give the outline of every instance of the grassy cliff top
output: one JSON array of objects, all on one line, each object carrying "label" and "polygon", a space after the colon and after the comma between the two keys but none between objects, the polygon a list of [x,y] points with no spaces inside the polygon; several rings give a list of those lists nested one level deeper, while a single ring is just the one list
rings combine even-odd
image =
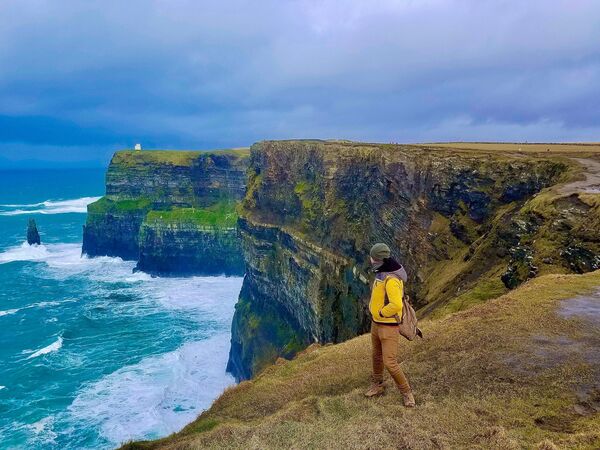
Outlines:
[{"label": "grassy cliff top", "polygon": [[295,139],[297,140],[265,141],[257,143],[318,144],[328,147],[355,148],[376,148],[393,150],[394,149],[441,151],[452,151],[461,153],[466,152],[474,154],[480,153],[485,154],[509,154],[513,156],[534,155],[545,155],[554,156],[558,155],[569,156],[600,156],[600,143],[518,143],[496,142],[454,142],[432,143],[414,143],[410,144],[398,143],[371,143],[342,140]]},{"label": "grassy cliff top", "polygon": [[179,166],[189,166],[198,158],[217,155],[229,155],[233,157],[240,158],[245,157],[249,155],[249,148],[230,149],[205,151],[177,150],[144,150],[140,151],[132,150],[125,150],[117,151],[114,155],[111,163],[125,166],[151,163],[168,164]]},{"label": "grassy cliff top", "polygon": [[495,300],[443,319],[422,322],[425,339],[410,343],[402,339],[400,355],[416,395],[417,406],[413,411],[402,408],[400,395],[387,379],[388,393],[378,399],[365,399],[362,394],[367,387],[370,370],[370,337],[364,335],[341,344],[309,349],[291,361],[282,361],[266,370],[254,379],[227,390],[206,412],[180,432],[162,440],[127,444],[123,449],[276,448],[342,448],[349,449],[386,448],[437,449],[441,448],[500,449],[535,448],[549,450],[561,448],[600,449],[600,371],[597,365],[600,342],[600,270],[584,275],[549,275],[538,278]]}]

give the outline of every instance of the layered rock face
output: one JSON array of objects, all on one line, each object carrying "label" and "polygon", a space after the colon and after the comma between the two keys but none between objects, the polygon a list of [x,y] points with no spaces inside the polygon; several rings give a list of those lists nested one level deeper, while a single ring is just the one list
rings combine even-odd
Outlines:
[{"label": "layered rock face", "polygon": [[88,207],[88,216],[84,231],[83,253],[90,256],[109,255],[138,261],[138,269],[162,275],[177,274],[240,274],[244,271],[236,225],[237,217],[235,205],[244,195],[248,152],[244,150],[209,152],[147,151],[121,151],[113,156],[106,177],[106,196]]},{"label": "layered rock face", "polygon": [[[237,216],[234,202],[225,202],[197,211],[193,209],[178,209],[173,211],[150,211],[140,229],[139,238],[140,251],[137,269],[143,271],[160,275],[176,274],[185,275],[203,274],[208,275],[244,275],[244,266],[240,242],[237,230]],[[214,222],[207,216],[214,212]]]},{"label": "layered rock face", "polygon": [[407,288],[417,306],[424,307],[434,305],[471,288],[485,275],[494,274],[494,283],[502,284],[500,276],[511,258],[509,250],[497,251],[499,230],[510,228],[514,217],[529,197],[557,181],[568,166],[558,159],[479,155],[413,146],[373,145],[342,142],[305,141],[278,141],[255,144],[252,148],[247,191],[239,224],[247,270],[234,319],[229,368],[238,379],[248,378],[279,356],[288,357],[311,342],[339,342],[365,331],[369,325],[366,310],[369,289],[365,261],[370,245],[380,241],[390,243],[395,257],[405,265],[410,278]]}]

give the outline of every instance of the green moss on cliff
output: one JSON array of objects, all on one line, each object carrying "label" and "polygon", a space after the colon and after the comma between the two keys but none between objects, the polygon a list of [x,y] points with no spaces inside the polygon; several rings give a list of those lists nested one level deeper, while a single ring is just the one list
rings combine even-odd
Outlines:
[{"label": "green moss on cliff", "polygon": [[147,198],[141,198],[134,200],[114,200],[107,197],[102,197],[102,198],[88,206],[88,213],[92,215],[99,216],[111,213],[128,213],[148,210],[152,205],[152,201]]},{"label": "green moss on cliff", "polygon": [[444,305],[435,309],[431,317],[434,318],[440,318],[452,313],[465,310],[490,299],[496,298],[507,292],[507,288],[500,279],[500,274],[498,270],[494,270],[490,273],[486,274],[480,278],[476,284],[466,292],[453,298]]},{"label": "green moss on cliff", "polygon": [[[283,309],[275,305],[266,305],[259,307],[252,301],[244,297],[244,289],[235,307],[236,311],[233,327],[237,330],[235,338],[240,343],[250,344],[251,348],[247,349],[245,355],[255,355],[251,360],[239,361],[248,367],[250,373],[257,373],[272,362],[279,356],[290,358],[310,343],[306,337],[301,336],[301,331],[290,325],[289,318]],[[232,346],[237,345],[232,340]],[[241,323],[236,323],[236,319]]]},{"label": "green moss on cliff", "polygon": [[232,228],[236,226],[237,218],[236,204],[233,202],[224,201],[205,208],[173,208],[169,210],[159,211],[149,211],[145,221],[149,223],[160,222],[167,224],[173,224],[185,222],[191,222],[197,225],[218,228]]},{"label": "green moss on cliff", "polygon": [[250,211],[256,207],[256,195],[259,190],[262,183],[262,175],[258,174],[254,168],[251,165],[246,172],[247,182],[246,192],[244,197],[240,203],[237,211],[243,214],[246,211]]},{"label": "green moss on cliff", "polygon": [[318,220],[323,214],[323,202],[320,193],[319,187],[315,182],[311,182],[307,180],[302,180],[297,182],[294,188],[294,192],[297,196],[301,205],[301,209],[300,213],[302,217],[300,226],[300,230],[305,231],[313,229],[317,224]]}]

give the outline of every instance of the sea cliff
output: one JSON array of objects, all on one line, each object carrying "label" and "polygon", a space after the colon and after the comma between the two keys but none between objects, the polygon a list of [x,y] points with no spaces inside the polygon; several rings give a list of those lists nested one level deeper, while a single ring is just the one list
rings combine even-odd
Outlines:
[{"label": "sea cliff", "polygon": [[107,195],[89,207],[82,251],[90,256],[110,255],[138,261],[137,269],[158,275],[245,274],[232,325],[232,338],[228,368],[239,380],[250,378],[281,357],[288,359],[312,343],[333,343],[345,341],[369,329],[367,309],[370,276],[365,258],[372,243],[384,240],[407,269],[409,279],[406,288],[421,316],[440,317],[496,297],[534,277],[549,273],[582,273],[600,269],[600,205],[596,195],[572,188],[583,175],[582,167],[598,156],[584,147],[552,146],[488,144],[438,145],[392,145],[331,141],[304,140],[296,141],[266,141],[255,144],[250,150],[213,152],[116,152],[107,171]]},{"label": "sea cliff", "polygon": [[241,149],[235,150],[207,152],[177,151],[119,151],[113,156],[106,175],[106,196],[88,206],[88,217],[84,230],[83,253],[90,256],[108,255],[138,261],[137,269],[161,275],[186,274],[243,274],[244,270],[237,231],[237,203],[244,195],[248,152]]},{"label": "sea cliff", "polygon": [[248,379],[281,356],[288,358],[311,342],[340,342],[367,331],[368,277],[364,260],[372,243],[386,241],[409,272],[408,292],[423,314],[453,311],[501,294],[542,272],[584,272],[600,267],[598,242],[583,219],[587,206],[578,198],[570,198],[562,205],[539,194],[542,190],[567,179],[575,169],[573,162],[563,156],[502,152],[472,152],[432,146],[382,145],[332,141],[266,141],[251,147],[247,192],[240,209],[239,227],[247,272],[233,321],[229,369],[238,379]]}]

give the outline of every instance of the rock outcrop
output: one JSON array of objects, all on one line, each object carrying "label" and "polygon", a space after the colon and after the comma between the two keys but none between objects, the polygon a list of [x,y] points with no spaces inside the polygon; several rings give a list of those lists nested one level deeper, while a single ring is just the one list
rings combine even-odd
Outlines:
[{"label": "rock outcrop", "polygon": [[248,152],[243,150],[205,152],[151,151],[120,151],[113,156],[106,177],[106,196],[89,206],[87,222],[84,228],[83,253],[92,256],[108,255],[139,261],[137,269],[159,275],[194,274],[242,274],[244,270],[237,233],[237,214],[234,206],[244,195]]},{"label": "rock outcrop", "polygon": [[39,234],[35,220],[35,219],[31,218],[28,223],[27,234],[27,243],[30,245],[40,245],[41,243],[40,235]]},{"label": "rock outcrop", "polygon": [[[405,264],[410,278],[408,289],[415,303],[424,310],[442,305],[449,299],[474,289],[481,298],[507,290],[500,277],[519,255],[519,239],[507,238],[507,230],[513,228],[525,203],[542,189],[555,183],[567,172],[569,165],[564,159],[487,154],[484,158],[479,154],[415,146],[381,145],[316,141],[259,142],[252,147],[247,192],[241,208],[240,229],[247,270],[233,322],[229,370],[239,379],[249,378],[280,356],[288,357],[311,342],[340,342],[365,331],[369,324],[365,311],[368,294],[368,278],[365,274],[365,256],[373,242],[384,241],[391,245],[394,255]],[[517,276],[517,284],[533,274],[528,272]],[[489,294],[479,284],[482,280],[490,283]]]}]

